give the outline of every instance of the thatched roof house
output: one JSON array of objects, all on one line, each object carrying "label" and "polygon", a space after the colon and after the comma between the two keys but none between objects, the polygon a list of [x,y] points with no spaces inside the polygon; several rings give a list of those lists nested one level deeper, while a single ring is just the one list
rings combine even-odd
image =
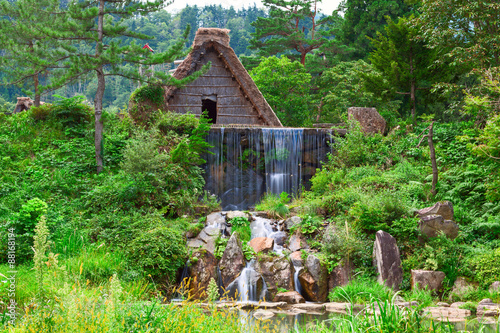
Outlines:
[{"label": "thatched roof house", "polygon": [[207,110],[212,123],[220,125],[235,124],[271,126],[282,127],[281,123],[255,84],[229,44],[228,29],[200,28],[196,34],[191,52],[175,71],[173,75],[178,79],[182,79],[198,70],[207,63],[211,61],[211,68],[207,73],[182,88],[178,88],[171,86],[165,89],[165,100],[167,109],[175,112],[182,113],[190,112],[197,115],[201,114],[202,110]]}]

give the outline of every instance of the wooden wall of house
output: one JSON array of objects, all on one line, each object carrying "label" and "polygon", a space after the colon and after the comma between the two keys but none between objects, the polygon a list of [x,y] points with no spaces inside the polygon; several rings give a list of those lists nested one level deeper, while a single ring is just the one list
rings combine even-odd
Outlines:
[{"label": "wooden wall of house", "polygon": [[179,113],[191,112],[196,115],[200,115],[202,111],[202,100],[204,96],[213,95],[217,95],[217,119],[216,124],[237,124],[260,125],[265,123],[258,118],[258,113],[251,103],[245,96],[236,79],[232,77],[231,71],[225,67],[224,61],[219,58],[215,51],[209,51],[203,57],[201,63],[197,65],[197,71],[203,65],[210,61],[212,66],[207,73],[191,83],[182,88],[175,91],[173,97],[169,100],[168,109]]}]

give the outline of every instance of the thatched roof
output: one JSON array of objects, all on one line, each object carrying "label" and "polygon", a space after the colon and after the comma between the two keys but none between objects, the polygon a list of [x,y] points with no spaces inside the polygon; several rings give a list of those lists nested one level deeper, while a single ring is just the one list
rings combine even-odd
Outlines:
[{"label": "thatched roof", "polygon": [[[203,59],[207,52],[216,52],[218,56],[232,75],[239,85],[243,96],[250,101],[253,107],[256,111],[262,125],[282,127],[282,125],[274,112],[246,70],[229,44],[229,37],[227,29],[208,28],[200,28],[197,32],[193,43],[192,50],[183,62],[178,67],[173,74],[174,78],[180,79],[184,78],[193,73],[201,66],[198,65],[206,63]],[[169,100],[178,92],[183,89],[169,86],[165,88],[165,100],[168,108]]]},{"label": "thatched roof", "polygon": [[[34,102],[30,97],[17,97],[17,103],[13,113],[18,113],[23,111],[28,110],[33,106]],[[45,103],[44,102],[40,102],[41,105]]]}]

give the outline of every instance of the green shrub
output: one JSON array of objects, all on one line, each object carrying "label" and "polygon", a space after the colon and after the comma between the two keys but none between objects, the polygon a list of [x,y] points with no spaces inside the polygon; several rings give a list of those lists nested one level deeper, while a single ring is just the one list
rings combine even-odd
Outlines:
[{"label": "green shrub", "polygon": [[163,167],[165,167],[168,156],[159,152],[158,147],[158,141],[156,137],[157,133],[152,130],[148,131],[142,130],[137,130],[133,138],[129,140],[123,154],[123,160],[121,166],[122,170],[133,176],[142,173],[152,173],[157,171]]},{"label": "green shrub", "polygon": [[51,113],[53,106],[52,104],[43,104],[38,107],[34,107],[30,108],[29,113],[32,118],[36,121],[44,121],[48,119]]},{"label": "green shrub", "polygon": [[76,96],[69,98],[65,98],[58,95],[53,95],[60,100],[55,101],[53,105],[50,113],[50,117],[55,120],[62,123],[66,127],[74,127],[84,125],[90,123],[92,119],[93,109],[92,107],[83,103],[86,97],[82,96]]},{"label": "green shrub", "polygon": [[386,301],[391,301],[393,295],[393,291],[385,286],[379,284],[376,280],[368,278],[358,278],[349,282],[346,286],[333,288],[328,297],[331,302],[349,302],[354,304],[372,302],[376,300],[383,302]]},{"label": "green shrub", "polygon": [[486,288],[493,282],[498,280],[500,276],[500,247],[492,251],[487,251],[474,257],[470,259],[472,267],[475,269],[475,277],[477,281],[479,281],[482,286]]},{"label": "green shrub", "polygon": [[243,244],[246,244],[251,238],[251,232],[250,223],[247,217],[236,217],[229,221],[231,225],[231,229],[232,233],[237,232],[240,239]]},{"label": "green shrub", "polygon": [[278,197],[276,194],[270,193],[265,194],[255,208],[256,210],[265,211],[272,217],[277,218],[284,218],[290,213],[289,209],[286,205],[290,200],[286,192],[282,192]]},{"label": "green shrub", "polygon": [[172,131],[180,135],[191,134],[199,125],[199,119],[195,117],[195,115],[189,113],[183,114],[168,111],[166,112],[160,112],[158,115],[158,119],[156,125],[160,132],[164,134],[164,135],[168,135],[170,131]]},{"label": "green shrub", "polygon": [[158,278],[165,277],[169,282],[174,282],[178,269],[184,266],[187,258],[184,235],[181,231],[172,228],[164,227],[156,227],[158,228],[143,232],[131,242],[127,249],[128,255],[132,263],[143,268],[146,273]]}]

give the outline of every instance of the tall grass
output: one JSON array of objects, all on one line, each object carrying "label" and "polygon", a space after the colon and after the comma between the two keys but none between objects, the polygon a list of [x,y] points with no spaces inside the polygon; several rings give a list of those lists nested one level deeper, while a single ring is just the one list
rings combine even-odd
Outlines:
[{"label": "tall grass", "polygon": [[391,289],[384,286],[369,278],[356,278],[343,287],[336,287],[329,295],[329,300],[332,302],[345,302],[361,304],[370,303],[375,299],[383,302],[391,300],[395,293]]}]

